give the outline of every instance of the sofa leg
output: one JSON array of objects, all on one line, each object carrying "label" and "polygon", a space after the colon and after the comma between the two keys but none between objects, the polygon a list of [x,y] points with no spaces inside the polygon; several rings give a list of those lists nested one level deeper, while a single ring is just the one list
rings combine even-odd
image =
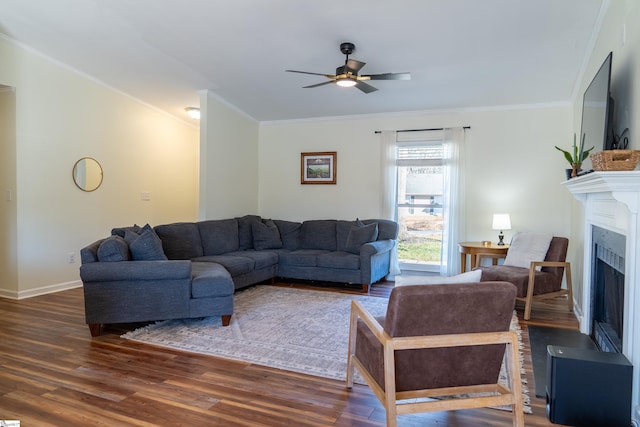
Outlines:
[{"label": "sofa leg", "polygon": [[97,324],[93,323],[95,324],[88,324],[92,338],[100,335],[101,331],[101,324]]},{"label": "sofa leg", "polygon": [[223,326],[227,326],[231,323],[230,322],[232,315],[222,315],[222,324]]},{"label": "sofa leg", "polygon": [[368,295],[369,291],[369,284],[362,284],[362,289],[363,293],[367,293]]}]

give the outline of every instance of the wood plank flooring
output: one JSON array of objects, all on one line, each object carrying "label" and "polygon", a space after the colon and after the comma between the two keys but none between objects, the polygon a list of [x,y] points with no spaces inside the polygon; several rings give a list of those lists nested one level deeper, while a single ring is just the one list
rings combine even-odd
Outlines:
[{"label": "wood plank flooring", "polygon": [[[357,385],[349,392],[341,382],[211,357],[163,349],[121,339],[121,334],[140,325],[107,326],[100,337],[92,338],[85,323],[82,288],[18,301],[0,298],[0,419],[19,419],[22,426],[333,426],[384,427],[384,410],[368,387]],[[555,426],[546,419],[544,399],[535,399],[527,332],[527,324],[577,329],[577,320],[567,311],[566,300],[561,299],[545,304],[535,304],[530,322],[522,321],[525,367],[531,391],[533,414],[525,415],[526,426]],[[480,409],[400,416],[398,426],[511,426],[511,413],[490,409]],[[373,285],[370,295],[387,296],[393,287],[393,281]],[[332,288],[327,290],[358,293],[356,289]],[[310,285],[281,283],[277,285],[305,288]]]}]

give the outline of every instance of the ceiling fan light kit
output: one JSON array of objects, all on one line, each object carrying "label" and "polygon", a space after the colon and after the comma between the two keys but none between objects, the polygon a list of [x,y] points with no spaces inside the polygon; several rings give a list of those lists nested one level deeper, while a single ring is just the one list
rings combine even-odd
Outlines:
[{"label": "ceiling fan light kit", "polygon": [[345,42],[340,45],[340,50],[346,57],[344,65],[337,67],[335,75],[293,70],[285,70],[288,72],[323,76],[329,80],[324,82],[302,87],[305,88],[312,88],[333,83],[341,87],[356,87],[364,93],[371,93],[378,89],[364,82],[371,80],[410,80],[410,73],[387,73],[371,75],[365,75],[359,76],[358,73],[366,64],[365,62],[349,59],[349,55],[355,50],[355,45],[349,42]]}]

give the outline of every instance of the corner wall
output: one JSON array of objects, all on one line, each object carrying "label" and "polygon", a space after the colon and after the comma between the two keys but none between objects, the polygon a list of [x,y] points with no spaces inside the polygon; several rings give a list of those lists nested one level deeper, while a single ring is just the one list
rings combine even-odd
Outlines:
[{"label": "corner wall", "polygon": [[201,142],[200,160],[200,193],[199,220],[222,219],[257,213],[258,187],[258,158],[259,154],[258,135],[259,124],[254,120],[223,101],[210,91],[204,91],[200,93],[202,121],[200,138]]}]

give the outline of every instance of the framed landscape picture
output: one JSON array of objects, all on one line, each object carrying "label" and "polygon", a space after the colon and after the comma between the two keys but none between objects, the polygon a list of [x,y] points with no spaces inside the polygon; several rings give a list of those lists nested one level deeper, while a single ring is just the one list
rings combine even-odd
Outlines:
[{"label": "framed landscape picture", "polygon": [[309,152],[305,153],[301,153],[301,184],[336,184],[336,176],[337,152]]}]

